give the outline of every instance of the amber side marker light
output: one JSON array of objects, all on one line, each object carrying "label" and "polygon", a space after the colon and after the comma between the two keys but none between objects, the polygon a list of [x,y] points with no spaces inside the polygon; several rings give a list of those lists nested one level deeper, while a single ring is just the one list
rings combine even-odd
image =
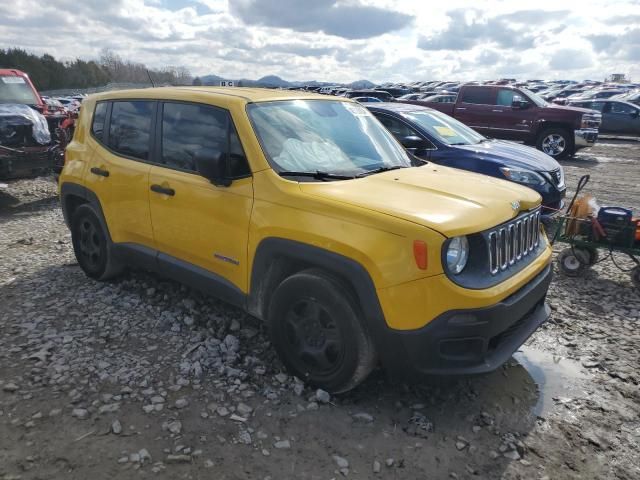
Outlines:
[{"label": "amber side marker light", "polygon": [[413,249],[414,257],[416,264],[419,269],[426,270],[428,265],[427,246],[425,242],[420,240],[414,240],[413,245]]}]

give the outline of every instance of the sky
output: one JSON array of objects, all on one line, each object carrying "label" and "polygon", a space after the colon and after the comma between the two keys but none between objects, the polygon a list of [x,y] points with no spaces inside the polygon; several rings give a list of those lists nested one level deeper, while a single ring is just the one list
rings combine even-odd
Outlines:
[{"label": "sky", "polygon": [[367,79],[377,83],[388,81],[403,82],[418,80],[481,80],[505,77],[523,79],[602,79],[610,73],[623,73],[635,81],[640,81],[640,0],[476,0],[472,1],[378,0],[14,0],[0,2],[0,48],[19,47],[38,54],[49,53],[60,59],[97,59],[105,47],[125,58],[156,68],[170,65],[187,67],[193,75],[215,74],[230,79],[256,79],[266,75],[277,75],[288,80],[343,82]]}]

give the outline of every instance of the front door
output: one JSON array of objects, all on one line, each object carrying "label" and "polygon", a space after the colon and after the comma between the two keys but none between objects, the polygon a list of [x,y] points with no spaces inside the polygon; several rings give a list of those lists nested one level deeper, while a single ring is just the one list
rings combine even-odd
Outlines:
[{"label": "front door", "polygon": [[603,124],[608,132],[624,135],[640,135],[640,124],[639,109],[626,103],[616,102],[607,102],[607,107],[603,115]]},{"label": "front door", "polygon": [[514,101],[529,101],[519,91],[505,88],[498,88],[493,107],[486,114],[486,120],[488,125],[489,131],[493,132],[493,136],[500,138],[514,140],[525,140],[530,137],[530,133],[536,116],[535,109],[537,108],[535,104],[529,102],[528,108],[512,107]]},{"label": "front door", "polygon": [[[214,278],[243,292],[247,292],[247,250],[249,223],[253,200],[252,178],[239,139],[228,111],[207,105],[175,102],[165,102],[159,105],[158,140],[154,154],[156,158],[149,177],[150,206],[154,237],[159,254],[159,262],[162,269],[180,273],[213,274],[209,278]],[[197,173],[195,156],[211,157],[214,152],[223,152],[227,159],[229,176],[234,179],[229,187],[216,186]]]},{"label": "front door", "polygon": [[148,163],[151,139],[152,121],[156,104],[154,101],[115,101],[113,102],[97,102],[95,109],[91,130],[92,141],[96,142],[85,179],[87,187],[98,196],[107,224],[112,242],[143,245],[153,249],[153,236],[149,206],[148,178],[151,167]]}]

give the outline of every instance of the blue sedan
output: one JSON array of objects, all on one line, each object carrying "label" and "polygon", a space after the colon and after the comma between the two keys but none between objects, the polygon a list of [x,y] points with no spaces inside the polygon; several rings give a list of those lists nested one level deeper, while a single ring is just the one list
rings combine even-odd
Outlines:
[{"label": "blue sedan", "polygon": [[416,105],[400,103],[375,103],[366,106],[396,138],[401,144],[419,158],[447,166],[471,171],[509,180],[532,188],[542,196],[544,215],[552,215],[562,208],[566,190],[563,169],[555,159],[533,148],[512,142],[487,138],[458,121],[436,110]]}]

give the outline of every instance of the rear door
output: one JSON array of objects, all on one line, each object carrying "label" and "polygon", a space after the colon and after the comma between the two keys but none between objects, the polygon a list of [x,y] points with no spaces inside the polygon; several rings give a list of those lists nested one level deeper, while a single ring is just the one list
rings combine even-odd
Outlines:
[{"label": "rear door", "polygon": [[[229,111],[207,105],[171,101],[160,103],[156,128],[157,140],[154,153],[154,165],[150,171],[149,185],[150,205],[154,237],[159,253],[158,259],[162,269],[177,277],[189,272],[211,279],[227,290],[215,292],[222,297],[231,289],[247,292],[247,252],[249,223],[253,200],[252,177]],[[216,151],[226,154],[229,177],[234,179],[230,186],[216,186],[196,172],[195,155],[206,155]],[[188,284],[190,279],[183,278]]]},{"label": "rear door", "polygon": [[481,86],[470,86],[463,87],[462,91],[458,96],[458,100],[454,107],[454,117],[460,121],[482,133],[492,135],[488,129],[489,125],[487,121],[487,114],[494,108],[495,90],[493,87]]},{"label": "rear door", "polygon": [[112,240],[117,243],[137,244],[153,248],[153,237],[149,205],[148,181],[150,169],[149,162],[152,127],[152,120],[157,102],[150,100],[118,100],[120,101],[100,102],[96,104],[92,122],[91,137],[98,143],[95,147],[85,179],[86,186],[98,196]]}]

